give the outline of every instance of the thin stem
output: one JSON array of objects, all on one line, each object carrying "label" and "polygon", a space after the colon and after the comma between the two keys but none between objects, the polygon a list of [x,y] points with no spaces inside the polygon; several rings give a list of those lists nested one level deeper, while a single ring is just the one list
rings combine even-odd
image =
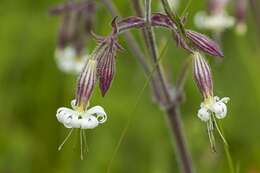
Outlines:
[{"label": "thin stem", "polygon": [[[178,103],[174,102],[171,96],[171,92],[168,87],[168,84],[163,75],[162,68],[159,63],[156,69],[156,71],[158,75],[158,83],[162,84],[161,85],[161,88],[156,88],[162,90],[162,92],[164,96],[163,105],[166,109],[167,117],[167,121],[172,133],[172,136],[175,142],[176,151],[181,167],[182,172],[185,173],[192,173],[192,165],[189,152],[188,152],[183,132],[182,123],[180,117],[180,113],[178,109]],[[150,17],[151,15],[151,0],[145,0],[145,13],[146,25],[145,29],[146,33],[143,37],[147,37],[148,43],[149,44],[148,49],[149,49],[151,58],[156,65],[158,59],[157,50],[157,46],[156,46],[154,34],[151,25]]]},{"label": "thin stem", "polygon": [[[142,6],[140,4],[141,1],[139,0],[133,0],[131,1],[133,5],[133,9],[135,10],[137,16],[142,17],[144,17]],[[145,38],[144,37],[145,41],[145,45],[148,46],[148,40]],[[144,28],[142,28],[142,29],[142,33],[144,36],[145,32]]]},{"label": "thin stem", "polygon": [[[181,119],[180,118],[180,112],[178,111],[178,107],[176,107],[180,104],[173,100],[171,96],[171,91],[168,87],[168,84],[164,78],[163,72],[161,67],[158,63],[157,47],[155,41],[154,35],[150,21],[151,11],[151,0],[145,1],[146,6],[145,10],[146,22],[146,27],[144,28],[145,32],[143,32],[144,37],[147,41],[147,45],[153,65],[157,64],[155,70],[156,75],[152,75],[151,82],[157,84],[153,86],[154,92],[159,94],[159,97],[157,99],[162,106],[166,109],[167,116],[167,121],[172,133],[172,137],[175,144],[177,153],[183,173],[192,173],[192,165],[189,152],[188,152],[183,132]],[[105,5],[107,6],[111,13],[115,16],[118,14],[111,1],[107,0],[102,0]],[[145,70],[147,64],[141,63]],[[140,11],[143,8],[139,8],[139,15],[142,15]],[[140,3],[134,3],[134,5],[138,4]],[[136,57],[140,60],[140,57]],[[148,73],[149,75],[150,71],[149,69]],[[133,45],[138,45],[137,43]],[[147,70],[146,71],[147,74]]]},{"label": "thin stem", "polygon": [[180,118],[180,113],[178,108],[174,106],[173,106],[167,110],[167,116],[168,124],[171,129],[172,134],[176,149],[175,148],[181,167],[181,172],[186,173],[192,173],[193,171],[192,164],[189,151],[188,151],[184,135],[183,127],[182,126],[182,122]]},{"label": "thin stem", "polygon": [[[132,51],[133,54],[135,55],[139,62],[142,66],[143,67],[146,74],[149,74],[150,72],[149,68],[145,60],[145,56],[141,50],[140,49],[138,45],[138,44],[134,38],[129,32],[125,32],[124,35],[127,42],[129,46]],[[113,17],[118,16],[119,14],[118,10],[116,8],[110,0],[102,0],[102,1],[107,8],[109,10]]]},{"label": "thin stem", "polygon": [[[151,58],[154,64],[156,64],[158,59],[157,46],[155,40],[154,33],[152,29],[151,22],[151,1],[149,0],[145,0],[145,18],[146,22],[145,33],[144,37],[148,42],[148,47]],[[158,78],[160,86],[160,88],[156,88],[163,92],[163,100],[161,100],[162,103],[160,104],[166,104],[171,102],[171,94],[167,92],[168,88],[167,84],[164,77],[161,66],[159,63],[158,66],[156,68],[156,74]]]},{"label": "thin stem", "polygon": [[223,142],[223,145],[227,159],[230,172],[231,173],[235,173],[235,170],[233,160],[229,149],[229,145],[224,136],[223,131],[221,126],[215,118],[214,117],[214,122],[217,130]]},{"label": "thin stem", "polygon": [[168,0],[161,0],[163,7],[166,13],[172,21],[176,24],[179,31],[185,39],[186,36],[185,31],[185,29],[179,16],[173,11],[172,10],[168,2]]}]

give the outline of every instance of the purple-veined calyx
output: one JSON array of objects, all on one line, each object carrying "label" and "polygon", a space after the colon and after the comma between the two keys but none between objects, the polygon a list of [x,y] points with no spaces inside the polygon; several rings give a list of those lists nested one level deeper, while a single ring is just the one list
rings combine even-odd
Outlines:
[{"label": "purple-veined calyx", "polygon": [[197,48],[204,52],[209,54],[213,56],[219,57],[223,57],[224,56],[223,53],[219,47],[217,43],[216,43],[212,40],[206,36],[200,33],[190,30],[186,30],[186,35]]},{"label": "purple-veined calyx", "polygon": [[211,70],[209,65],[206,61],[205,59],[200,52],[194,52],[192,56],[193,56],[193,73],[194,79],[196,83],[198,88],[202,95],[205,101],[213,96],[213,88],[212,75]]}]

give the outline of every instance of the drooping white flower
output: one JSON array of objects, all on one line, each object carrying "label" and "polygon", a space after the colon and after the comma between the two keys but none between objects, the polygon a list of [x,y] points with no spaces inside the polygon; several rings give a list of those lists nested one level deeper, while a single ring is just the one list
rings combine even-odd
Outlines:
[{"label": "drooping white flower", "polygon": [[221,32],[228,28],[232,27],[235,25],[235,21],[234,17],[230,16],[224,11],[222,11],[218,13],[210,15],[203,11],[201,11],[196,14],[194,18],[194,22],[197,27],[201,29],[205,29],[210,30],[214,32]]},{"label": "drooping white flower", "polygon": [[210,118],[211,114],[213,114],[216,118],[221,119],[226,117],[227,113],[227,107],[226,105],[227,103],[230,99],[227,97],[225,97],[221,99],[218,98],[220,97],[215,96],[214,98],[207,100],[202,103],[201,102],[200,109],[198,111],[198,116],[202,121],[206,122],[211,119]]},{"label": "drooping white flower", "polygon": [[86,63],[87,56],[78,56],[75,49],[72,47],[69,46],[63,49],[58,48],[55,52],[55,57],[57,64],[57,65],[61,71],[68,73],[73,73],[77,74],[81,72],[81,71],[84,66],[85,61]]},{"label": "drooping white flower", "polygon": [[57,120],[61,123],[67,128],[71,128],[88,129],[93,129],[97,127],[99,125],[107,121],[107,116],[104,110],[101,106],[95,106],[91,108],[84,111],[78,111],[75,105],[75,101],[74,99],[71,103],[72,109],[66,108],[67,107],[62,107],[58,109],[56,114]]}]

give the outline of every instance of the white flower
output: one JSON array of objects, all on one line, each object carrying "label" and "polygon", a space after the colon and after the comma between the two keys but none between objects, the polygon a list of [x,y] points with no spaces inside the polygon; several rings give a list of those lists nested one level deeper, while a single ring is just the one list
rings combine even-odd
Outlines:
[{"label": "white flower", "polygon": [[221,32],[226,29],[234,26],[235,25],[235,21],[234,17],[230,16],[224,11],[222,11],[213,15],[209,15],[205,13],[207,12],[201,11],[196,14],[194,18],[194,22],[195,24],[198,28],[211,30],[217,32]]},{"label": "white flower", "polygon": [[211,114],[215,115],[216,118],[221,119],[226,117],[227,113],[227,107],[226,105],[227,103],[230,99],[227,97],[225,97],[221,99],[218,99],[220,98],[216,96],[212,99],[208,100],[205,102],[201,103],[200,108],[198,111],[198,117],[203,121],[207,122],[210,118]]},{"label": "white flower", "polygon": [[62,107],[58,109],[56,114],[57,120],[61,123],[67,128],[73,128],[88,129],[92,129],[105,122],[106,122],[107,118],[107,116],[104,110],[101,106],[95,106],[85,111],[81,112],[77,111],[75,104],[75,100],[74,99],[71,103],[72,109],[66,108],[67,107]]},{"label": "white flower", "polygon": [[81,72],[82,68],[83,68],[87,58],[87,56],[81,56],[83,57],[78,56],[75,49],[71,47],[67,46],[69,47],[67,47],[63,49],[57,49],[55,52],[55,58],[58,66],[61,71],[69,73],[75,73],[77,74]]}]

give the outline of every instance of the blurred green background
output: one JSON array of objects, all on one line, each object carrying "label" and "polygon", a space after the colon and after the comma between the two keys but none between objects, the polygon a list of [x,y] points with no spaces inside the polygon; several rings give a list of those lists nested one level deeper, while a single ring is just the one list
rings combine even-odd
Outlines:
[{"label": "blurred green background", "polygon": [[[77,172],[100,173],[106,171],[120,136],[129,118],[133,117],[131,124],[112,164],[111,173],[141,173],[145,172],[154,173],[167,173],[178,172],[178,167],[165,122],[163,113],[151,100],[149,88],[142,94],[136,110],[133,110],[145,81],[144,73],[122,38],[121,42],[127,51],[117,54],[117,73],[111,89],[105,98],[101,97],[99,91],[95,91],[91,101],[91,105],[103,105],[110,119],[105,124],[94,130],[87,131],[87,139],[89,147],[89,152],[84,161],[80,160],[80,152],[78,133],[74,132],[74,136],[67,142],[62,151],[58,152],[57,148],[67,134],[68,130],[58,123],[55,116],[57,108],[70,105],[70,101],[74,98],[74,92],[76,76],[65,74],[59,71],[54,60],[54,54],[60,18],[48,15],[48,8],[62,2],[57,0],[0,0],[0,173],[28,173],[34,172],[66,173]],[[246,36],[237,36],[232,29],[225,32],[222,38],[222,44],[225,55],[224,62],[216,62],[209,56],[214,76],[215,94],[221,97],[228,96],[232,99],[228,106],[228,116],[222,121],[226,137],[230,144],[230,150],[236,166],[243,173],[260,173],[260,62],[259,35],[256,31],[252,15],[250,9],[247,17],[248,29]],[[216,155],[211,152],[205,124],[200,121],[196,115],[201,99],[190,73],[186,88],[186,100],[181,109],[184,128],[195,167],[198,173],[222,173],[229,172],[227,161],[219,137]],[[175,47],[174,41],[170,41],[167,53],[162,60],[169,77],[173,82],[182,61],[188,56],[186,52]],[[98,15],[95,22],[95,33],[106,35],[110,30],[109,23],[112,17],[99,1],[98,6]],[[192,18],[196,11],[205,9],[205,1],[193,0],[189,10],[189,16],[187,26],[194,29]],[[123,17],[135,14],[129,10],[130,1],[114,0]],[[168,31],[161,29],[156,29],[158,45],[162,45],[170,35]],[[181,0],[180,11],[185,8],[187,0]],[[136,37],[140,36],[137,31],[133,31]],[[154,0],[154,6],[159,2]],[[94,46],[94,40],[89,46]]]}]

